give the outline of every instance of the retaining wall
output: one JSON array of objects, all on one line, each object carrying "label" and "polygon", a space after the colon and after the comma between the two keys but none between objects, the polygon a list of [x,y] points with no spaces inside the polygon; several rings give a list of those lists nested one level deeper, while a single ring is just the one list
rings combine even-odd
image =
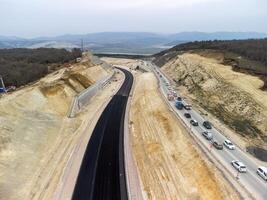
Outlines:
[{"label": "retaining wall", "polygon": [[116,72],[115,68],[113,72],[113,73],[102,79],[97,82],[93,85],[84,90],[80,93],[74,97],[70,107],[68,117],[71,118],[75,117],[76,114],[80,112],[83,107],[87,105],[92,97],[100,90],[105,87],[105,86],[112,78]]}]

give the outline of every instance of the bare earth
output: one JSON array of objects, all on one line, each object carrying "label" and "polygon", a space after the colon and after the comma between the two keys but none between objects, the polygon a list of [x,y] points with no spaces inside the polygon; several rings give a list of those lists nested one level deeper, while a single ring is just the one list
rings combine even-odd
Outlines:
[{"label": "bare earth", "polygon": [[[264,141],[267,136],[267,92],[260,89],[264,83],[260,78],[250,75],[233,71],[231,66],[220,64],[220,59],[216,58],[209,58],[194,54],[186,53],[176,57],[164,65],[162,69],[167,75],[177,83],[178,88],[182,95],[189,98],[189,101],[192,101],[194,105],[199,105],[199,109],[215,124],[217,128],[221,130],[244,149],[250,145],[258,145],[267,149],[267,143]],[[231,125],[227,127],[224,123],[225,121]]]},{"label": "bare earth", "polygon": [[139,60],[130,59],[114,58],[108,57],[104,57],[100,59],[110,64],[115,65],[119,65],[124,66],[130,68],[131,68],[135,67],[138,62],[139,64]]},{"label": "bare earth", "polygon": [[47,76],[36,83],[28,86],[12,93],[1,97],[0,102],[0,199],[6,200],[31,199],[51,199],[73,149],[81,135],[84,124],[88,122],[103,103],[107,100],[120,82],[115,82],[108,86],[101,96],[96,97],[95,101],[88,109],[89,114],[81,114],[75,118],[71,119],[67,118],[69,107],[74,95],[81,91],[95,82],[109,74],[111,69],[105,69],[100,65],[96,65],[92,64],[89,58],[85,56],[82,62],[74,65],[69,68],[64,68]]},{"label": "bare earth", "polygon": [[178,199],[238,199],[238,196],[212,164],[205,160],[203,154],[194,146],[196,145],[189,135],[177,119],[170,111],[168,107],[162,98],[158,88],[156,79],[152,73],[145,73],[137,76],[130,113],[132,142],[133,151],[139,173],[142,181],[143,193],[146,199],[155,199],[159,200]]}]

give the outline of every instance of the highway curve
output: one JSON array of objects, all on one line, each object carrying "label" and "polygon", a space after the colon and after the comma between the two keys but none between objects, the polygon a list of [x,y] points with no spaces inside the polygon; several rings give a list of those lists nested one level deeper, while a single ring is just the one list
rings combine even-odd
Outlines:
[{"label": "highway curve", "polygon": [[125,81],[119,90],[109,103],[100,117],[93,132],[86,149],[78,177],[76,183],[72,199],[77,200],[128,200],[127,192],[125,171],[124,162],[124,120],[126,107],[128,98],[133,82],[133,76],[128,70],[120,69],[125,75]]}]

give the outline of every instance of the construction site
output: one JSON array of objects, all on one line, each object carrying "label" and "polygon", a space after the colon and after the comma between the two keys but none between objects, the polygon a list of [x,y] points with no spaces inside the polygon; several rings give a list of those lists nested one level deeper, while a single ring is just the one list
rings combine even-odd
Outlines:
[{"label": "construction site", "polygon": [[102,0],[94,1],[78,0],[74,1],[34,0],[0,0],[0,200],[267,200],[267,50],[266,1],[230,0]]},{"label": "construction site", "polygon": [[[176,82],[177,89],[185,96],[189,98],[189,101],[198,107],[201,113],[203,113],[209,118],[221,129],[246,151],[249,147],[256,146],[267,150],[266,141],[266,133],[267,129],[266,124],[267,116],[266,112],[267,108],[266,104],[267,100],[266,92],[262,88],[265,82],[259,78],[260,77],[232,70],[232,66],[222,64],[222,54],[206,51],[199,54],[187,53],[178,56],[168,63],[162,68],[165,73]],[[265,162],[266,155],[263,150],[254,156]]]},{"label": "construction site", "polygon": [[[33,83],[20,88],[12,92],[2,94],[0,101],[1,112],[0,153],[0,199],[10,200],[29,199],[73,199],[76,191],[82,191],[76,180],[82,179],[81,171],[87,160],[86,154],[89,150],[98,124],[114,98],[122,94],[122,99],[126,94],[121,88],[127,85],[128,76],[121,71],[125,70],[133,74],[133,86],[128,85],[129,98],[126,110],[126,117],[120,118],[124,121],[125,155],[124,161],[126,182],[129,199],[233,199],[251,198],[251,194],[235,180],[235,174],[226,168],[220,166],[208,151],[202,148],[198,141],[192,135],[182,120],[178,118],[169,105],[176,98],[167,98],[162,91],[160,81],[166,75],[173,86],[173,90],[178,92],[217,128],[244,150],[250,145],[262,144],[257,138],[253,139],[249,137],[242,138],[227,127],[217,117],[216,113],[222,110],[212,110],[223,104],[230,117],[230,112],[251,117],[251,113],[256,113],[261,122],[265,121],[265,112],[261,112],[264,108],[266,95],[259,89],[263,83],[258,78],[232,71],[230,67],[221,65],[214,59],[194,54],[186,53],[167,63],[161,69],[163,74],[157,77],[153,72],[153,68],[146,61],[105,57],[100,59],[87,52],[78,62],[68,67],[63,67]],[[109,190],[102,187],[109,187],[100,183],[101,190],[97,190],[92,187],[92,194],[99,197],[99,191]],[[251,97],[253,92],[255,104],[263,106],[256,107],[243,101]],[[265,130],[264,123],[254,122],[260,130]],[[230,96],[239,100],[233,107],[232,102]],[[91,194],[80,193],[82,199]],[[111,193],[118,198],[122,193]],[[110,166],[111,161],[102,164]],[[246,94],[245,98],[235,98]],[[220,115],[227,119],[226,115]],[[230,83],[233,87],[229,89]],[[87,188],[85,192],[91,191]],[[221,96],[222,93],[228,96]]]},{"label": "construction site", "polygon": [[120,85],[123,77],[119,74],[115,75],[114,80],[109,83],[103,90],[92,98],[87,107],[80,112],[73,118],[68,118],[71,103],[75,95],[76,95],[94,83],[112,73],[114,69],[104,64],[94,64],[92,60],[92,55],[84,55],[81,62],[70,67],[61,69],[43,78],[37,82],[11,93],[5,94],[1,97],[0,105],[1,109],[0,156],[1,169],[0,180],[0,193],[1,199],[51,199],[55,196],[55,192],[57,188],[70,157],[76,147],[81,141],[81,137],[91,137],[88,131],[86,136],[83,135],[85,127],[90,127],[90,123],[94,126],[93,121],[94,117],[99,113],[107,101]]}]

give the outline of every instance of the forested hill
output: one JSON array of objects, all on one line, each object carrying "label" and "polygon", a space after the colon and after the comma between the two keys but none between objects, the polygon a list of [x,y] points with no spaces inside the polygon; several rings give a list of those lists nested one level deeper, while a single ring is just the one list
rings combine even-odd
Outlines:
[{"label": "forested hill", "polygon": [[81,51],[78,49],[73,49],[72,51],[68,51],[64,49],[55,49],[42,48],[38,49],[0,49],[0,74],[3,78],[6,86],[15,86],[17,87],[39,79],[44,76],[49,72],[48,66],[55,65],[59,65],[63,63],[70,62],[76,58],[81,56]]},{"label": "forested hill", "polygon": [[263,39],[259,39],[239,40],[229,40],[221,41],[219,40],[209,41],[191,42],[178,45],[170,49],[161,52],[157,54],[155,54],[156,59],[155,62],[160,66],[165,63],[169,60],[176,56],[178,52],[183,51],[193,50],[206,49],[218,50],[232,52],[249,59],[255,61],[262,63],[267,66],[267,38]]}]

